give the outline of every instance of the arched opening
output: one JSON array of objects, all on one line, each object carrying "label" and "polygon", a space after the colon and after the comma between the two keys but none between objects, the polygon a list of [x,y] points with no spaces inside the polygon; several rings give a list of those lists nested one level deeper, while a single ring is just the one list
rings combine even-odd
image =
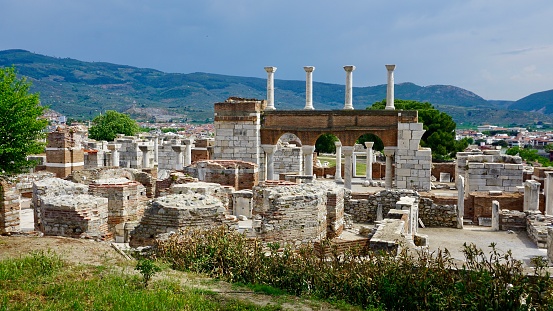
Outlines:
[{"label": "arched opening", "polygon": [[[342,172],[343,162],[342,157],[337,157],[336,152],[336,145],[337,143],[341,144],[339,138],[335,135],[331,133],[322,133],[317,139],[315,143],[315,147],[316,157],[314,160],[314,173],[318,176],[325,178],[335,178],[336,171],[340,174],[340,178],[343,174]],[[340,161],[341,168],[337,170],[336,167],[338,165],[337,161]]]},{"label": "arched opening", "polygon": [[299,174],[302,170],[302,141],[294,133],[284,133],[279,137],[274,154],[274,178],[277,179],[282,174]]},{"label": "arched opening", "polygon": [[[385,168],[385,158],[382,153],[384,146],[382,139],[377,135],[373,133],[364,133],[356,139],[356,143],[354,147],[353,158],[353,177],[362,177],[368,180],[379,179],[384,178]],[[370,149],[367,148],[367,145],[371,146],[370,142],[372,145]]]}]

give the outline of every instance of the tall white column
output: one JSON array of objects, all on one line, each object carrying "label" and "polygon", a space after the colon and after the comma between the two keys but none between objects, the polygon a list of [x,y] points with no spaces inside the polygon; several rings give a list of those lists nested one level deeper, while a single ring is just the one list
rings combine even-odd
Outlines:
[{"label": "tall white column", "polygon": [[268,75],[267,78],[267,106],[265,110],[274,110],[276,109],[274,105],[274,73],[277,69],[277,67],[266,67],[264,68]]},{"label": "tall white column", "polygon": [[532,180],[526,180],[524,184],[524,191],[523,210],[524,212],[531,211],[535,211],[539,210],[539,192],[541,185],[538,181]]},{"label": "tall white column", "polygon": [[344,187],[348,189],[352,189],[353,163],[353,155],[354,147],[350,146],[343,146],[342,148],[344,155],[345,159],[344,174]]},{"label": "tall white column", "polygon": [[546,200],[545,215],[549,216],[553,216],[553,171],[547,171],[543,173],[545,173],[544,192],[545,198]]},{"label": "tall white column", "polygon": [[352,81],[352,73],[355,69],[355,66],[345,66],[343,67],[346,72],[346,79],[345,100],[345,104],[343,109],[346,110],[353,110],[352,99],[353,92],[352,89],[353,88]]},{"label": "tall white column", "polygon": [[304,108],[306,110],[314,110],[313,103],[313,98],[312,93],[313,87],[312,74],[316,67],[312,66],[305,66],[304,69],[306,73],[306,104]]},{"label": "tall white column", "polygon": [[366,150],[366,180],[368,181],[372,181],[372,170],[373,154],[373,150],[374,142],[365,142]]},{"label": "tall white column", "polygon": [[149,151],[151,150],[150,146],[144,145],[143,146],[139,146],[139,148],[142,152],[142,168],[149,168],[149,161],[150,155]]},{"label": "tall white column", "polygon": [[385,65],[387,70],[387,90],[386,105],[385,109],[388,110],[395,110],[394,99],[394,73],[395,65]]},{"label": "tall white column", "polygon": [[458,190],[457,211],[457,228],[462,229],[464,228],[464,207],[465,185],[465,179],[462,175],[458,175],[456,179],[456,186]]},{"label": "tall white column", "polygon": [[302,145],[302,153],[304,157],[304,165],[303,174],[305,175],[312,176],[313,174],[313,154],[315,150],[315,146],[306,145]]},{"label": "tall white column", "polygon": [[157,164],[158,164],[159,148],[159,138],[160,137],[156,136],[152,139],[154,139],[154,163]]},{"label": "tall white column", "polygon": [[386,157],[385,179],[385,188],[387,189],[391,189],[393,184],[393,176],[392,169],[393,157],[395,153],[395,148],[385,147],[383,151]]},{"label": "tall white column", "polygon": [[119,167],[119,149],[120,149],[122,145],[120,144],[108,144],[108,148],[111,152],[111,166],[115,167]]},{"label": "tall white column", "polygon": [[498,201],[497,200],[493,200],[492,203],[492,231],[499,231],[500,229],[500,206]]},{"label": "tall white column", "polygon": [[340,143],[342,142],[338,141],[336,143],[335,141],[336,151],[336,162],[335,181],[338,182],[342,182],[341,163],[342,144]]},{"label": "tall white column", "polygon": [[275,180],[274,175],[274,153],[276,150],[277,146],[275,145],[262,145],[262,149],[264,150],[266,157],[266,169],[265,180]]},{"label": "tall white column", "polygon": [[185,139],[181,141],[183,142],[185,146],[184,155],[184,166],[187,166],[191,164],[192,160],[192,149],[193,139]]},{"label": "tall white column", "polygon": [[173,145],[172,148],[175,151],[176,155],[176,159],[175,170],[183,170],[183,151],[185,150],[185,146],[181,145]]}]

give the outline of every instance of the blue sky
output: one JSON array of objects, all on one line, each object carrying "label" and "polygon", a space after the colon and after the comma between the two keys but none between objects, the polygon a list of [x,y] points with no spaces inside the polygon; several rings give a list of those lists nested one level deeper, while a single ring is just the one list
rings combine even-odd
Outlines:
[{"label": "blue sky", "polygon": [[51,56],[72,58],[87,61],[101,61],[181,73],[202,72],[266,78],[265,66],[276,66],[275,79],[305,80],[304,66],[315,66],[314,81],[345,84],[344,65],[356,65],[353,80],[355,86],[369,86],[387,83],[385,64],[396,64],[395,83],[411,82],[421,85],[447,84],[465,88],[487,99],[516,100],[535,92],[553,89],[553,1],[549,0],[417,0],[378,1],[366,0],[328,1],[252,0],[150,0],[0,0],[0,50],[19,48]]}]

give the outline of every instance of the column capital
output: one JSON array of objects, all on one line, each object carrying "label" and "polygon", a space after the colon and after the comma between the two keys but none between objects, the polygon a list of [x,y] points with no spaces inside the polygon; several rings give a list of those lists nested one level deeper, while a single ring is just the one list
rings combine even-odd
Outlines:
[{"label": "column capital", "polygon": [[181,143],[185,145],[189,145],[193,144],[194,140],[192,139],[185,139],[181,140]]},{"label": "column capital", "polygon": [[186,146],[184,145],[174,145],[170,147],[176,152],[181,152],[185,151]]},{"label": "column capital", "polygon": [[342,145],[341,141],[337,141],[333,143],[336,145],[334,146],[338,147],[342,147]]},{"label": "column capital", "polygon": [[275,152],[277,147],[276,145],[266,144],[262,144],[261,146],[264,152],[268,154],[271,154]]},{"label": "column capital", "polygon": [[141,151],[144,152],[152,151],[153,150],[153,146],[147,145],[140,145],[138,146]]},{"label": "column capital", "polygon": [[302,148],[302,153],[306,154],[307,153],[313,153],[315,150],[315,146],[309,145],[304,145],[300,148]]},{"label": "column capital", "polygon": [[366,141],[368,142],[364,142],[366,148],[368,149],[373,148],[374,144],[374,142],[372,142]]},{"label": "column capital", "polygon": [[397,147],[384,147],[383,152],[385,155],[385,156],[389,157],[390,156],[394,156],[394,155],[396,151]]},{"label": "column capital", "polygon": [[122,144],[108,144],[107,146],[109,150],[113,151],[115,150],[119,150],[121,148]]},{"label": "column capital", "polygon": [[354,147],[352,146],[342,146],[342,151],[346,156],[353,155],[354,149]]},{"label": "column capital", "polygon": [[303,67],[306,73],[307,72],[312,72],[316,69],[315,68],[314,66],[305,66]]},{"label": "column capital", "polygon": [[277,68],[278,67],[268,66],[266,67],[264,67],[264,68],[267,73],[272,73],[276,72]]},{"label": "column capital", "polygon": [[388,64],[390,65],[385,65],[385,66],[388,71],[392,71],[395,70],[396,65],[394,64]]},{"label": "column capital", "polygon": [[344,70],[347,72],[351,72],[355,70],[357,68],[353,65],[345,65],[347,66],[343,66]]}]

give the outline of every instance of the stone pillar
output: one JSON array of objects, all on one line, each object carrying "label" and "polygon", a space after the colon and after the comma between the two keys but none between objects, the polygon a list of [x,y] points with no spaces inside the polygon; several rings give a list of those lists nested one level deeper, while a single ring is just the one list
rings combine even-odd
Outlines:
[{"label": "stone pillar", "polygon": [[305,66],[304,69],[306,73],[306,104],[304,108],[306,110],[314,110],[313,103],[313,98],[312,94],[313,86],[312,77],[312,73],[315,69],[315,67],[313,66]]},{"label": "stone pillar", "polygon": [[150,146],[144,145],[140,146],[139,147],[139,148],[142,152],[142,168],[149,168],[149,159],[150,155],[149,151],[151,150]]},{"label": "stone pillar", "polygon": [[387,77],[387,90],[386,105],[385,109],[388,110],[395,110],[394,99],[394,74],[393,72],[395,68],[395,65],[385,65],[388,72]]},{"label": "stone pillar", "polygon": [[456,180],[456,186],[458,190],[457,211],[457,228],[462,229],[464,228],[464,211],[465,181],[464,177],[460,175],[459,174]]},{"label": "stone pillar", "polygon": [[381,203],[380,202],[377,206],[376,220],[379,221],[383,220],[383,208]]},{"label": "stone pillar", "polygon": [[553,171],[547,171],[543,173],[545,173],[544,192],[546,201],[545,214],[545,215],[549,216],[553,216]]},{"label": "stone pillar", "polygon": [[186,147],[183,145],[173,145],[172,148],[175,151],[176,155],[176,159],[175,170],[183,170],[183,150],[184,152]]},{"label": "stone pillar", "polygon": [[277,69],[277,67],[266,67],[264,68],[268,75],[267,80],[267,105],[265,109],[266,110],[274,110],[276,109],[274,105],[274,73]]},{"label": "stone pillar", "polygon": [[342,145],[340,141],[336,141],[338,142],[335,142],[336,150],[336,164],[335,181],[338,182],[343,182],[341,174],[341,161]]},{"label": "stone pillar", "polygon": [[305,175],[312,176],[313,174],[313,154],[315,150],[315,146],[303,145],[302,148],[302,153],[304,157],[304,165],[303,174]]},{"label": "stone pillar", "polygon": [[523,210],[524,212],[533,211],[539,211],[539,193],[541,185],[538,181],[532,180],[527,180],[524,184],[524,197]]},{"label": "stone pillar", "polygon": [[365,142],[366,152],[366,180],[368,181],[372,181],[372,172],[373,154],[373,150],[374,142]]},{"label": "stone pillar", "polygon": [[355,66],[345,66],[343,67],[346,72],[346,81],[345,100],[345,104],[343,109],[346,110],[352,110],[354,109],[352,103],[352,87],[353,89],[352,82],[352,73],[355,69]]},{"label": "stone pillar", "polygon": [[267,167],[265,176],[265,180],[275,180],[274,175],[274,153],[276,150],[277,146],[275,145],[261,145],[265,153],[266,157],[266,167]]},{"label": "stone pillar", "polygon": [[492,231],[499,231],[500,229],[500,218],[499,216],[500,212],[500,208],[499,203],[497,200],[493,200],[492,203],[492,221],[491,219],[492,225]]},{"label": "stone pillar", "polygon": [[187,166],[191,164],[192,162],[192,149],[193,139],[183,139],[182,142],[185,146],[184,157],[184,166]]},{"label": "stone pillar", "polygon": [[156,136],[152,139],[154,139],[154,163],[157,164],[158,164],[159,150],[159,138],[160,137]]},{"label": "stone pillar", "polygon": [[392,167],[393,161],[392,157],[394,156],[395,152],[395,148],[393,147],[385,147],[383,151],[386,157],[385,179],[385,187],[386,189],[390,189],[392,188],[393,178]]},{"label": "stone pillar", "polygon": [[343,146],[342,149],[345,157],[344,176],[344,187],[348,189],[352,189],[353,161],[353,155],[354,147],[350,146]]},{"label": "stone pillar", "polygon": [[120,149],[122,145],[120,144],[108,144],[108,148],[111,152],[111,166],[115,167],[119,167],[119,149]]}]

